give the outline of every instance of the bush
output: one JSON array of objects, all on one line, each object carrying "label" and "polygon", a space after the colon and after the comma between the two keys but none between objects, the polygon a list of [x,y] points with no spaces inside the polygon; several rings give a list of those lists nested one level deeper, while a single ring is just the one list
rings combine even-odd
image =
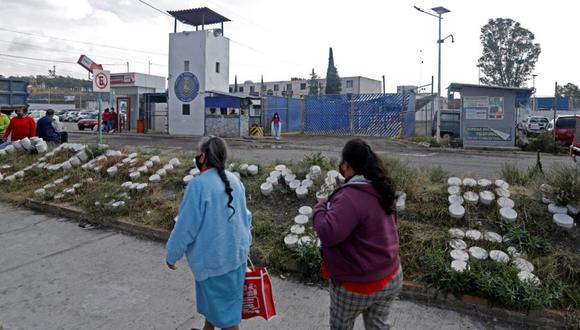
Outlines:
[{"label": "bush", "polygon": [[519,145],[522,150],[527,151],[534,152],[538,151],[546,153],[558,153],[561,149],[559,142],[555,141],[552,133],[542,133],[536,137],[529,139],[527,144],[520,142]]},{"label": "bush", "polygon": [[436,166],[438,167],[433,167],[428,170],[430,182],[438,184],[439,183],[445,183],[449,175],[450,174],[441,167],[442,166]]},{"label": "bush", "polygon": [[558,204],[564,206],[570,203],[580,204],[580,169],[573,166],[559,165],[553,167],[546,177],[547,183],[552,186],[554,192],[552,196]]},{"label": "bush", "polygon": [[396,190],[405,192],[409,195],[410,186],[418,171],[406,162],[401,162],[398,158],[390,157],[385,157],[384,160],[391,177],[395,181]]},{"label": "bush", "polygon": [[329,159],[320,152],[319,152],[311,154],[305,156],[303,162],[307,167],[310,167],[316,165],[320,166],[323,171],[328,171],[336,168],[337,167],[337,163],[335,159]]},{"label": "bush", "polygon": [[500,177],[511,185],[526,185],[530,180],[529,172],[522,171],[515,165],[510,163],[503,164],[500,170]]}]

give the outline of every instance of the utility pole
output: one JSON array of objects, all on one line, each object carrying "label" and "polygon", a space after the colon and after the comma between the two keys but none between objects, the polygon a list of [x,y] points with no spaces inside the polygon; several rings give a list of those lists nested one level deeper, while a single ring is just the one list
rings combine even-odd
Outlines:
[{"label": "utility pole", "polygon": [[558,83],[556,81],[555,84],[554,94],[553,111],[553,117],[554,123],[553,136],[555,141],[556,139],[556,131],[555,126],[556,122],[557,104],[558,90],[557,92],[558,87]]},{"label": "utility pole", "polygon": [[383,95],[387,94],[386,93],[385,79],[385,75],[382,75],[383,91]]},{"label": "utility pole", "polygon": [[536,101],[536,90],[535,85],[537,74],[533,74],[532,76],[533,80],[533,97],[532,101],[533,101],[532,107],[532,111],[535,112],[537,108]]},{"label": "utility pole", "polygon": [[151,61],[148,61],[148,72],[149,76],[151,73],[150,68],[151,70]]},{"label": "utility pole", "polygon": [[127,71],[129,74],[130,71],[129,64],[128,60],[126,63],[127,67]]}]

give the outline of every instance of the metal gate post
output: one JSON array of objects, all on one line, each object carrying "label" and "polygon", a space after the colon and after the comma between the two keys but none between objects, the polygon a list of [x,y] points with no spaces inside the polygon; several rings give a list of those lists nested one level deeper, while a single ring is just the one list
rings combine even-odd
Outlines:
[{"label": "metal gate post", "polygon": [[301,95],[301,134],[304,134],[305,126],[305,99],[304,95]]},{"label": "metal gate post", "polygon": [[349,100],[349,107],[350,131],[350,135],[353,135],[354,125],[354,118],[353,107],[352,98],[351,96],[347,96]]}]

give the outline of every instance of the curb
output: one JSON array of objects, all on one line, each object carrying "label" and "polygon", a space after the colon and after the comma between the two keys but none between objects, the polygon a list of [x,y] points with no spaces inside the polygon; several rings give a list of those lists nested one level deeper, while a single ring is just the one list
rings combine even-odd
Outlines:
[{"label": "curb", "polygon": [[[446,295],[439,292],[434,289],[428,288],[414,282],[404,281],[403,288],[400,297],[434,307],[446,308],[472,316],[505,323],[515,327],[534,328],[567,329],[566,313],[549,309],[528,311],[528,313],[518,311],[514,311],[492,306],[488,300],[477,296],[465,295],[459,298],[452,295]],[[126,220],[114,218],[96,218],[80,208],[36,201],[29,198],[24,201],[24,206],[32,210],[68,218],[80,222],[87,222],[116,230],[123,233],[160,242],[165,242],[169,239],[170,231],[155,228],[150,226],[132,223]],[[289,272],[300,272],[299,267],[286,267]]]}]

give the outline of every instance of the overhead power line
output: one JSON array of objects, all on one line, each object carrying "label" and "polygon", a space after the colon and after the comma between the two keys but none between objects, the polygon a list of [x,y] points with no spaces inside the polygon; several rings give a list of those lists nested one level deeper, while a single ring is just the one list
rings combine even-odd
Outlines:
[{"label": "overhead power line", "polygon": [[163,56],[167,56],[167,53],[160,53],[143,50],[126,48],[114,46],[103,44],[88,42],[79,40],[69,39],[58,37],[48,35],[44,35],[27,32],[18,31],[4,28],[0,27],[0,31],[2,31],[19,34],[33,36],[53,39],[58,40],[83,44],[94,46],[103,47],[119,50],[133,52],[138,52],[151,54]]},{"label": "overhead power line", "polygon": [[[53,63],[74,64],[74,65],[79,64],[76,62],[60,60],[47,59],[30,57],[13,55],[12,54],[8,54],[0,53],[0,56],[13,58],[30,60],[37,61]],[[108,63],[102,65],[117,66],[123,66],[127,64],[125,63]]]},{"label": "overhead power line", "polygon": [[162,14],[169,16],[171,18],[173,18],[173,16],[168,13],[167,12],[160,9],[150,4],[145,1],[141,0],[136,0],[147,6],[157,11]]}]

